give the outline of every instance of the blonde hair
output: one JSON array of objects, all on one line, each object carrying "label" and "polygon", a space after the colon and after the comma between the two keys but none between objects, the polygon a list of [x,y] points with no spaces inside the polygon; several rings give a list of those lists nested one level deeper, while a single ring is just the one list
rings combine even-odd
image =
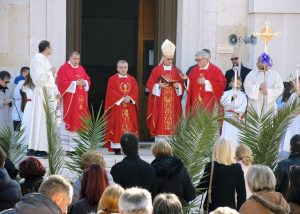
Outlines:
[{"label": "blonde hair", "polygon": [[215,143],[213,149],[212,157],[212,161],[215,161],[221,164],[228,165],[235,163],[233,159],[231,144],[230,140],[225,138],[219,138]]},{"label": "blonde hair", "polygon": [[98,214],[103,214],[118,213],[119,211],[118,207],[119,205],[119,199],[122,194],[124,191],[124,190],[121,186],[117,184],[112,184],[114,185],[110,185],[106,188],[101,197],[98,206]]},{"label": "blonde hair", "polygon": [[151,148],[152,153],[155,157],[156,158],[169,156],[173,156],[172,148],[170,144],[164,141],[159,141],[161,142],[155,143],[153,144]]},{"label": "blonde hair", "polygon": [[252,164],[253,160],[252,152],[249,146],[248,146],[244,144],[240,144],[236,149],[236,153],[235,156],[237,160],[238,161],[242,161],[246,166],[250,166]]},{"label": "blonde hair", "polygon": [[82,170],[88,169],[89,168],[91,164],[98,164],[103,167],[105,168],[106,167],[105,164],[103,155],[98,151],[94,150],[92,150],[85,153],[81,156],[81,160],[80,167]]},{"label": "blonde hair", "polygon": [[276,180],[275,176],[271,169],[267,166],[261,165],[254,165],[250,167],[246,174],[246,180],[251,191],[254,192],[258,192],[264,190],[269,190],[267,191],[275,190]]}]

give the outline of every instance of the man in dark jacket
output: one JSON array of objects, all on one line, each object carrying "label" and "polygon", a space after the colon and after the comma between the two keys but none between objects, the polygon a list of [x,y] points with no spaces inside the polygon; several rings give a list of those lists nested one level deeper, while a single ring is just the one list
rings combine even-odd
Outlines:
[{"label": "man in dark jacket", "polygon": [[26,194],[15,206],[13,213],[16,214],[67,214],[67,209],[71,202],[73,191],[71,184],[64,178],[59,175],[52,175],[45,180],[41,185],[39,189],[39,193]]},{"label": "man in dark jacket", "polygon": [[22,196],[21,191],[21,189],[17,181],[11,179],[7,172],[7,171],[4,167],[7,156],[5,152],[3,151],[1,147],[0,148],[0,211],[1,211],[14,207],[15,203],[19,201]]},{"label": "man in dark jacket", "polygon": [[148,163],[144,161],[139,157],[138,152],[138,140],[136,136],[132,134],[123,134],[120,141],[121,145],[121,148],[126,157],[120,162],[114,165],[111,170],[111,174],[113,177],[114,182],[119,184],[124,188],[136,187],[140,187],[146,189],[151,193],[153,198],[157,192],[157,183],[156,174],[154,168]]},{"label": "man in dark jacket", "polygon": [[290,141],[290,155],[288,159],[283,160],[279,161],[274,173],[276,177],[276,186],[275,190],[285,195],[287,189],[289,184],[289,179],[290,167],[294,165],[300,166],[300,135],[298,134],[292,137]]},{"label": "man in dark jacket", "polygon": [[[230,85],[232,77],[234,77],[236,71],[237,72],[238,72],[238,68],[239,60],[238,56],[234,54],[232,54],[231,59],[232,63],[232,67],[231,69],[226,71],[225,76],[227,80],[227,85],[225,89],[225,91],[229,90],[233,87]],[[241,63],[241,70],[240,74],[238,74],[242,79],[242,83],[243,83],[247,76],[251,70],[252,69],[248,69],[250,68],[244,67]]]}]

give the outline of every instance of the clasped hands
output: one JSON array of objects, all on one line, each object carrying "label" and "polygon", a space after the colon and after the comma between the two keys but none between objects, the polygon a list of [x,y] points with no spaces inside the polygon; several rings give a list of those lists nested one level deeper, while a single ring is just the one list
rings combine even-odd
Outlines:
[{"label": "clasped hands", "polygon": [[263,95],[267,95],[267,86],[266,82],[263,82],[262,84],[261,82],[260,89]]},{"label": "clasped hands", "polygon": [[203,77],[201,77],[197,79],[198,84],[203,84],[201,85],[205,84],[205,80],[207,80]]},{"label": "clasped hands", "polygon": [[127,95],[126,97],[125,95],[123,102],[125,103],[129,103],[131,101],[131,97]]},{"label": "clasped hands", "polygon": [[85,80],[83,79],[79,79],[76,81],[76,85],[79,86],[84,86],[85,84]]},{"label": "clasped hands", "polygon": [[[170,85],[168,83],[164,83],[160,81],[159,82],[159,88],[166,88]],[[173,85],[177,90],[180,86],[180,84],[176,82],[177,83],[173,83]]]}]

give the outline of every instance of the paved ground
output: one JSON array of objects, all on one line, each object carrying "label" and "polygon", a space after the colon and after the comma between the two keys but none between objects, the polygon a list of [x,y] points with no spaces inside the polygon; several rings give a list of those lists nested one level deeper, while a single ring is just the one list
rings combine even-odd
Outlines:
[{"label": "paved ground", "polygon": [[[108,172],[114,164],[122,160],[125,157],[122,155],[114,155],[114,154],[107,151],[107,149],[101,148],[100,151],[104,156],[104,159],[106,163],[107,168]],[[151,152],[150,148],[141,148],[139,152],[142,159],[150,163],[151,163],[154,158]],[[76,176],[76,174],[72,172],[65,168],[64,168],[61,174],[72,181]],[[42,158],[38,159],[42,162],[43,166],[45,166],[48,170],[48,160],[46,159],[40,159]],[[67,161],[68,159],[69,158],[65,156],[65,160]]]}]

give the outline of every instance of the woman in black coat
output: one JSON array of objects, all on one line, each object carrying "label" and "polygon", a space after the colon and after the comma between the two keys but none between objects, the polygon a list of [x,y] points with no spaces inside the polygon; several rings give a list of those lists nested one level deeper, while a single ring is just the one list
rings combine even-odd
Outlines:
[{"label": "woman in black coat", "polygon": [[151,149],[153,154],[155,158],[151,164],[155,169],[157,177],[158,189],[158,193],[174,193],[180,200],[183,203],[191,201],[196,198],[195,188],[192,183],[187,171],[182,162],[179,158],[173,157],[172,148],[168,143],[164,142],[160,142],[154,144]]},{"label": "woman in black coat", "polygon": [[[211,197],[211,204],[210,202],[208,210],[212,211],[219,207],[229,207],[233,209],[239,210],[239,209],[246,199],[246,193],[244,175],[243,171],[240,164],[234,162],[232,152],[231,144],[229,140],[222,138],[221,137],[214,145],[212,157],[213,163],[213,173],[211,172],[212,166],[211,168],[212,162],[208,163],[205,168],[203,176],[198,187],[204,193],[209,187],[210,178],[211,174],[212,174]],[[207,202],[209,193],[207,194],[204,206],[205,210],[207,209]]]}]

